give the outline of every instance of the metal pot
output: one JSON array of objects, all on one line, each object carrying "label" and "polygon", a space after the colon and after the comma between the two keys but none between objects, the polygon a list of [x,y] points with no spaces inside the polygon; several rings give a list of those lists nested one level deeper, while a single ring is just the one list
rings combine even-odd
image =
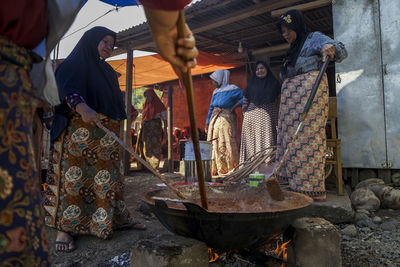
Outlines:
[{"label": "metal pot", "polygon": [[[215,212],[204,209],[196,203],[187,201],[166,199],[162,196],[166,189],[152,191],[147,193],[143,200],[147,204],[158,219],[168,230],[179,235],[199,240],[205,242],[209,247],[227,250],[246,248],[265,242],[275,234],[283,232],[295,219],[301,215],[301,211],[312,203],[312,199],[307,196],[298,193],[285,191],[285,195],[287,199],[296,198],[296,202],[281,210],[254,212]],[[230,201],[224,198],[224,202]]]}]

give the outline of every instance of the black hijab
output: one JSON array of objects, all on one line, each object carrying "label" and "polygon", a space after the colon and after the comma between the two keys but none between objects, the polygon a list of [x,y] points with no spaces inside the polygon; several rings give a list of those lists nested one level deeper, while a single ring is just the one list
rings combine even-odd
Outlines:
[{"label": "black hijab", "polygon": [[275,77],[269,68],[266,62],[262,61],[258,61],[255,66],[256,70],[259,64],[263,64],[267,71],[267,75],[263,78],[258,78],[255,71],[251,79],[247,85],[244,92],[244,96],[248,99],[249,103],[251,102],[258,106],[264,104],[274,102],[280,93],[281,85]]},{"label": "black hijab", "polygon": [[288,66],[294,67],[298,57],[300,53],[304,43],[310,31],[308,26],[301,11],[295,10],[289,10],[283,15],[279,18],[277,25],[279,32],[282,33],[281,25],[283,25],[292,30],[295,31],[297,36],[295,42],[291,44],[289,49],[286,54],[286,58],[284,64],[284,69]]},{"label": "black hijab", "polygon": [[125,119],[126,117],[122,95],[119,86],[117,74],[114,70],[105,60],[100,58],[97,47],[100,41],[107,35],[109,35],[116,39],[116,33],[104,27],[95,27],[84,33],[84,34],[69,56],[63,62],[58,68],[56,72],[56,77],[60,98],[62,104],[56,107],[56,116],[53,124],[51,138],[54,141],[67,125],[68,121],[67,116],[69,107],[66,104],[65,97],[74,93],[83,97],[87,105],[97,112],[103,114],[112,119]]}]

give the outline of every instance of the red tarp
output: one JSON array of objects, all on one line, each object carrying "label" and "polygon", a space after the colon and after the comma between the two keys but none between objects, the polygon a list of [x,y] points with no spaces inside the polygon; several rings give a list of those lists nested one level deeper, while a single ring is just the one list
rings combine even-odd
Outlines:
[{"label": "red tarp", "polygon": [[[156,55],[146,56],[133,59],[134,68],[133,73],[133,81],[132,88],[139,88],[144,86],[177,79],[176,75],[169,64],[165,61],[158,54]],[[197,66],[192,69],[192,75],[198,75],[212,72],[219,69],[229,69],[242,66],[244,63],[233,62],[234,60],[227,58],[217,56],[203,52],[200,52],[197,58]],[[107,61],[116,71],[120,73],[119,82],[121,90],[125,91],[126,85],[126,59],[117,60]]]}]

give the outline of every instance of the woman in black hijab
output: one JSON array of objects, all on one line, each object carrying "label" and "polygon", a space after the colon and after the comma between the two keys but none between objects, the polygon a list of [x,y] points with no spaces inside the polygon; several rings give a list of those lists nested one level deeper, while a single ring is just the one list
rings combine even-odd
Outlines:
[{"label": "woman in black hijab", "polygon": [[116,33],[104,27],[95,27],[85,33],[74,49],[57,70],[56,77],[62,104],[56,107],[56,114],[51,133],[53,145],[52,155],[47,177],[46,198],[44,205],[47,225],[58,229],[56,244],[56,250],[68,252],[75,248],[72,236],[90,234],[106,240],[110,237],[114,229],[129,226],[136,229],[145,229],[144,225],[134,221],[126,207],[123,197],[123,178],[119,172],[121,153],[117,143],[98,126],[103,125],[115,133],[119,135],[121,121],[125,119],[126,115],[116,73],[104,59],[110,57],[115,41]]},{"label": "woman in black hijab", "polygon": [[[244,118],[242,128],[241,146],[240,153],[240,163],[245,162],[256,153],[265,149],[276,145],[276,130],[279,107],[278,101],[281,87],[279,83],[269,68],[266,62],[258,61],[255,66],[256,68],[253,76],[245,89],[242,108],[244,114]],[[269,163],[271,159],[268,159],[266,163]]]},{"label": "woman in black hijab", "polygon": [[[338,63],[345,58],[347,54],[343,44],[332,39],[320,32],[311,32],[301,12],[297,10],[290,10],[280,17],[277,26],[284,39],[290,44],[281,71],[281,77],[283,81],[281,93],[277,141],[277,160],[280,161],[293,136],[298,125],[306,103],[308,99],[320,68],[327,55]],[[327,122],[329,93],[326,73],[323,77],[303,127],[294,143],[293,147],[277,175],[280,180],[288,183],[291,190],[309,195],[316,201],[326,201],[325,181],[325,158],[326,140],[325,127]]]}]

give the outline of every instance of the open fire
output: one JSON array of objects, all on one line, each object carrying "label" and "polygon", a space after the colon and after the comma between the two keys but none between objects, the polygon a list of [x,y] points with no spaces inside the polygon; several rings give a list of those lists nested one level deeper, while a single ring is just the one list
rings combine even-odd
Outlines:
[{"label": "open fire", "polygon": [[277,246],[274,252],[277,258],[282,258],[283,263],[282,261],[281,267],[284,267],[286,262],[287,262],[287,245],[292,241],[290,240],[280,245],[281,242],[278,238],[276,247]]},{"label": "open fire", "polygon": [[218,249],[208,248],[209,262],[212,266],[212,263],[221,263],[226,265],[238,263],[243,263],[247,266],[259,265],[270,266],[278,266],[282,267],[289,266],[288,263],[288,247],[291,242],[291,240],[284,242],[282,233],[280,234],[268,242],[256,248],[252,249],[235,250],[223,251]]},{"label": "open fire", "polygon": [[219,257],[218,253],[216,252],[217,251],[211,248],[208,248],[209,262],[211,263],[216,261]]}]

